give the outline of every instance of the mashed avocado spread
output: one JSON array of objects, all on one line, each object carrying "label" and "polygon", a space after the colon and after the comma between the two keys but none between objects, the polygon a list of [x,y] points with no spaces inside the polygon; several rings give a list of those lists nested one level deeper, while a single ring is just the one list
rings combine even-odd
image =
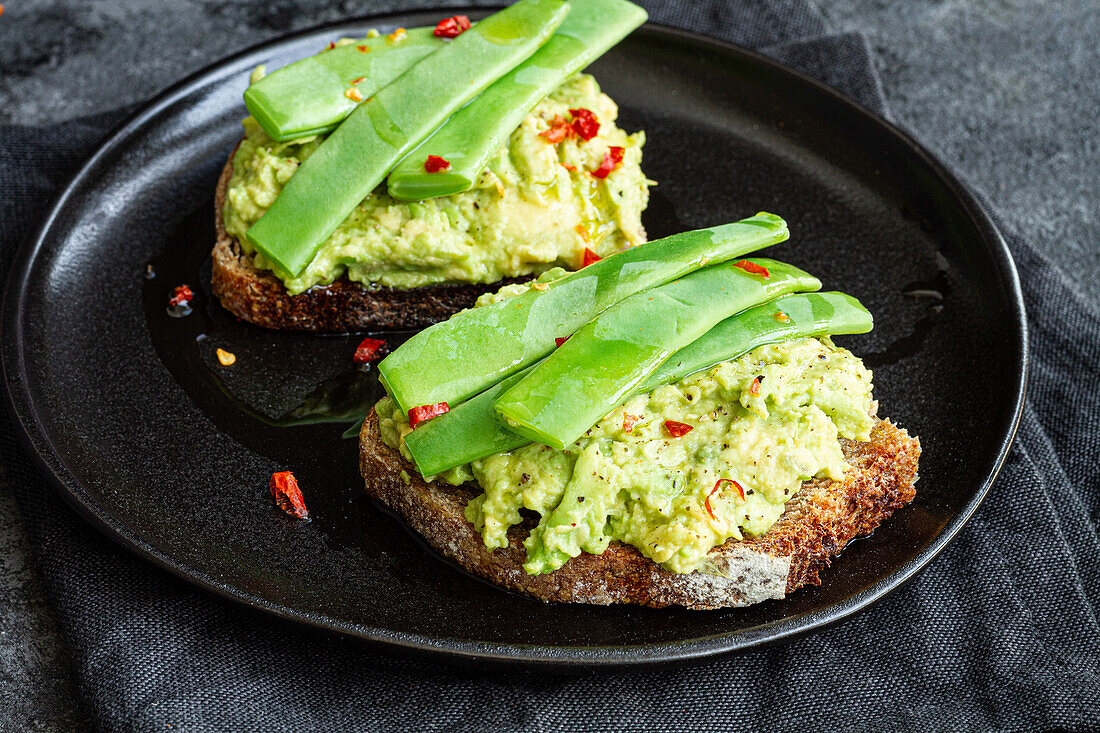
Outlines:
[{"label": "mashed avocado spread", "polygon": [[[508,546],[507,529],[523,520],[520,510],[531,510],[542,518],[525,543],[528,573],[550,572],[582,552],[601,554],[613,539],[622,541],[673,572],[686,573],[703,567],[708,552],[728,539],[762,535],[771,527],[804,481],[814,477],[841,479],[846,467],[838,438],[868,441],[871,428],[872,376],[857,357],[825,338],[810,338],[765,346],[629,400],[592,427],[585,436],[564,451],[534,443],[509,452],[495,454],[435,477],[453,484],[475,481],[484,491],[466,507],[466,515],[490,548]],[[410,431],[406,418],[388,397],[376,406],[383,441],[409,457],[402,438]],[[665,421],[681,422],[693,429],[674,438]]]},{"label": "mashed avocado spread", "polygon": [[[324,135],[279,143],[272,141],[251,116],[244,120],[245,137],[235,155],[223,213],[226,229],[254,259],[255,266],[275,272],[292,295],[345,276],[364,285],[409,288],[445,282],[493,283],[503,278],[542,273],[553,266],[578,267],[585,247],[602,256],[645,241],[640,216],[648,201],[648,184],[640,166],[644,132],[628,135],[614,124],[618,108],[589,75],[579,74],[566,81],[532,110],[468,192],[416,202],[399,202],[387,195],[384,184],[370,194],[331,235],[302,273],[295,278],[282,271],[249,244],[244,232],[265,213],[297,168],[323,141]],[[598,134],[588,142],[574,136],[554,145],[541,135],[559,115],[566,118],[574,108],[589,108],[601,122]],[[626,148],[622,165],[602,180],[588,174],[599,167],[611,145]]]}]

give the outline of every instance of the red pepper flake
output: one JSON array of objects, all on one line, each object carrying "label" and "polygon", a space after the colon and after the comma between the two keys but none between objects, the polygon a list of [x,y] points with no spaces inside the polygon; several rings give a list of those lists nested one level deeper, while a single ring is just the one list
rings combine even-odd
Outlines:
[{"label": "red pepper flake", "polygon": [[4,5],[0,4],[0,16],[2,16],[4,11]]},{"label": "red pepper flake", "polygon": [[297,519],[309,520],[309,513],[293,473],[289,471],[275,472],[270,478],[270,488],[271,494],[277,506],[287,514]]},{"label": "red pepper flake", "polygon": [[326,47],[324,50],[329,51],[327,50],[332,50],[336,48],[336,43],[334,42],[330,42]]},{"label": "red pepper flake", "polygon": [[367,337],[358,346],[355,351],[352,358],[355,363],[366,363],[377,360],[386,353],[388,343],[384,340]]},{"label": "red pepper flake", "polygon": [[724,483],[729,483],[736,489],[743,502],[746,498],[744,490],[739,483],[731,479],[718,479],[704,501],[704,507],[711,518],[717,521],[717,517],[714,513],[710,503],[711,496],[719,490],[720,486]]},{"label": "red pepper flake", "polygon": [[590,110],[583,108],[578,109],[570,109],[569,111],[573,119],[571,126],[577,136],[586,141],[592,140],[598,133],[600,124],[596,116]]},{"label": "red pepper flake", "polygon": [[351,83],[352,85],[358,84],[364,81],[366,78],[365,76],[361,76],[357,78],[352,80]]},{"label": "red pepper flake", "polygon": [[546,139],[548,143],[555,145],[576,134],[573,128],[561,115],[556,115],[549,124],[549,128],[538,134]]},{"label": "red pepper flake", "polygon": [[634,415],[628,413],[624,413],[622,427],[624,433],[631,433],[636,423],[640,420],[642,416]]},{"label": "red pepper flake", "polygon": [[777,321],[783,323],[790,323],[791,319],[789,315],[782,311],[777,311],[772,317]]},{"label": "red pepper flake", "polygon": [[597,169],[590,172],[593,177],[600,179],[605,179],[610,173],[619,168],[622,164],[625,152],[624,147],[612,146],[605,155],[601,164]]},{"label": "red pepper flake", "polygon": [[586,267],[601,260],[602,258],[590,249],[586,247],[583,251],[582,258],[582,267]]},{"label": "red pepper flake", "polygon": [[684,423],[670,420],[666,420],[664,424],[665,429],[671,437],[676,438],[682,437],[693,430],[694,426]]},{"label": "red pepper flake", "polygon": [[433,31],[433,35],[444,38],[454,38],[460,35],[471,27],[471,23],[468,17],[464,15],[457,15],[442,20],[438,23]]},{"label": "red pepper flake", "polygon": [[371,51],[371,47],[366,45],[357,45],[356,48],[361,53],[368,53]]},{"label": "red pepper flake", "polygon": [[732,485],[740,497],[742,501],[746,500],[746,495],[742,486],[736,481],[732,479],[725,478],[717,480],[711,491],[711,495],[724,483],[728,483]]},{"label": "red pepper flake", "polygon": [[439,156],[435,155],[428,155],[424,167],[428,173],[435,173],[449,169],[451,165],[450,162]]},{"label": "red pepper flake", "polygon": [[704,507],[707,512],[713,520],[717,521],[717,517],[714,513],[710,503],[710,495],[708,494],[704,501]]},{"label": "red pepper flake", "polygon": [[561,166],[567,170],[571,172],[575,172],[577,170],[576,166],[571,164],[565,163],[561,163]]},{"label": "red pepper flake", "polygon": [[741,260],[734,265],[734,267],[739,268],[751,274],[758,275],[766,279],[769,278],[770,274],[767,268],[747,260]]},{"label": "red pepper flake", "polygon": [[760,392],[760,377],[756,377],[752,382],[748,390],[748,393],[753,396],[758,396]]},{"label": "red pepper flake", "polygon": [[565,342],[569,340],[570,336],[563,337],[556,337],[555,340],[556,347],[561,347]]},{"label": "red pepper flake", "polygon": [[176,287],[173,294],[169,300],[169,306],[174,307],[178,307],[188,305],[194,298],[194,293],[188,285],[184,284]]},{"label": "red pepper flake", "polygon": [[431,419],[445,413],[449,412],[449,407],[447,401],[433,404],[413,407],[409,410],[408,415],[411,428],[415,428],[423,422]]}]

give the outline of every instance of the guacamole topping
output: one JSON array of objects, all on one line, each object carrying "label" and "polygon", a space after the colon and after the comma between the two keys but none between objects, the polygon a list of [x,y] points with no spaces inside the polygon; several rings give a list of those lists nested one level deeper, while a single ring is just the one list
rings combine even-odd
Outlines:
[{"label": "guacamole topping", "polygon": [[[386,194],[384,185],[372,192],[331,235],[299,276],[292,277],[254,250],[244,233],[269,208],[300,163],[321,145],[324,135],[279,143],[271,140],[251,116],[243,121],[245,135],[235,155],[223,213],[226,231],[236,238],[257,267],[274,271],[292,295],[345,276],[366,286],[409,288],[448,282],[484,283],[539,273],[556,266],[578,268],[586,247],[602,257],[645,240],[640,216],[648,202],[648,182],[640,168],[644,132],[628,135],[614,124],[618,109],[590,75],[579,74],[569,79],[534,108],[490,162],[470,191],[416,202],[398,202]],[[575,136],[555,144],[539,134],[549,129],[556,116],[569,117],[569,109],[590,109],[600,121],[599,133],[589,141]],[[603,179],[593,177],[611,147],[625,148],[623,164]]]},{"label": "guacamole topping", "polygon": [[[612,540],[623,541],[672,572],[685,573],[704,568],[708,551],[730,539],[761,535],[771,527],[804,481],[815,477],[839,480],[846,470],[839,438],[868,441],[872,424],[872,376],[859,359],[827,338],[810,338],[765,346],[630,400],[608,414],[575,443],[562,451],[537,443],[489,456],[436,477],[456,485],[473,480],[484,491],[466,507],[466,515],[491,549],[508,545],[507,530],[523,520],[522,509],[537,513],[541,520],[525,542],[528,573],[550,572],[582,552],[601,554]],[[376,406],[383,442],[403,450],[409,423],[388,397]],[[676,423],[691,426],[686,433]]]}]

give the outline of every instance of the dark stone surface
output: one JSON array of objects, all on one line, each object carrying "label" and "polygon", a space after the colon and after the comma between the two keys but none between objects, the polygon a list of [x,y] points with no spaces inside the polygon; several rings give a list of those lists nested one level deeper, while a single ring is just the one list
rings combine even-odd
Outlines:
[{"label": "dark stone surface", "polygon": [[873,48],[886,95],[896,120],[994,202],[1009,224],[1061,266],[1087,296],[1100,299],[1100,206],[1100,118],[1094,105],[1095,71],[1100,63],[1100,5],[1093,0],[905,0],[848,0],[817,3],[834,28],[866,33]]},{"label": "dark stone surface", "polygon": [[[894,118],[992,199],[1022,234],[1045,249],[1089,297],[1100,297],[1100,283],[1092,277],[1100,268],[1100,194],[1095,180],[1100,167],[1100,121],[1077,91],[1096,83],[1094,70],[1100,67],[1100,13],[1094,0],[909,0],[836,0],[819,5],[832,31],[860,31],[869,37]],[[324,0],[217,2],[213,0],[90,2],[85,0],[35,0],[9,3],[0,21],[0,122],[41,123],[92,113],[144,99],[182,76],[234,51],[288,31],[340,18],[390,10],[399,2],[331,2]],[[3,492],[0,505],[0,730],[65,730],[86,727],[66,664],[66,651],[59,640],[29,554],[13,499]]]}]

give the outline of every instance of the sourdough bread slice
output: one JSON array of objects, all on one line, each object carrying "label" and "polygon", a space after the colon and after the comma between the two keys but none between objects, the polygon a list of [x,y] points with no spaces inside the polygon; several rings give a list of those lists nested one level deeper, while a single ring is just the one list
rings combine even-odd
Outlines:
[{"label": "sourdough bread slice", "polygon": [[288,294],[281,281],[268,271],[255,268],[252,256],[242,250],[238,241],[224,229],[223,212],[228,185],[233,172],[232,164],[235,147],[219,178],[215,194],[216,241],[212,254],[212,287],[223,306],[237,317],[263,327],[275,329],[315,331],[354,331],[422,328],[444,319],[458,311],[472,306],[479,295],[519,280],[512,279],[488,284],[457,284],[435,285],[403,290],[387,287],[367,288],[344,277],[326,286],[317,286],[297,295]]},{"label": "sourdough bread slice", "polygon": [[886,420],[878,420],[867,443],[841,440],[844,456],[851,468],[842,481],[808,480],[777,522],[762,537],[729,542],[711,551],[705,570],[687,574],[673,574],[640,554],[635,548],[615,541],[600,555],[582,553],[551,574],[529,575],[521,568],[526,556],[522,542],[533,525],[533,521],[510,528],[508,547],[490,551],[463,514],[467,502],[481,492],[476,485],[452,486],[441,481],[426,483],[412,465],[381,441],[377,416],[372,409],[364,422],[360,436],[360,466],[368,494],[399,514],[436,549],[470,571],[500,585],[546,601],[579,602],[597,604],[627,603],[658,607],[677,605],[699,610],[742,606],[782,596],[808,584],[820,584],[819,574],[852,538],[870,533],[895,510],[914,499],[920,442]]}]

